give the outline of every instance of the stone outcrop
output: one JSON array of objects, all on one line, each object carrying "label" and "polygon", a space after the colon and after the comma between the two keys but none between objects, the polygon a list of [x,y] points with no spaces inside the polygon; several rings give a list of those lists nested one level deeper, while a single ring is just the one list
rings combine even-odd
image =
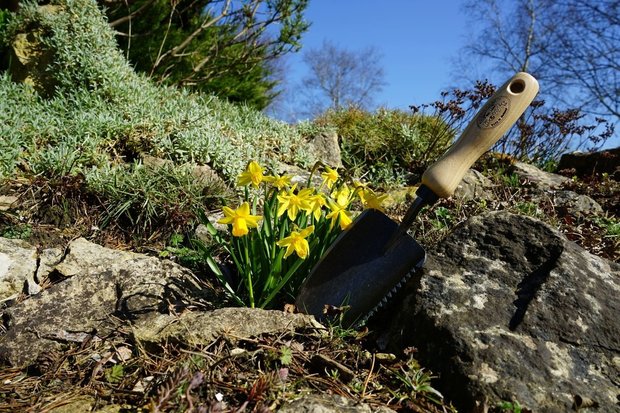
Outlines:
[{"label": "stone outcrop", "polygon": [[247,338],[259,336],[263,334],[293,332],[298,329],[308,329],[321,330],[325,328],[312,317],[302,314],[291,314],[280,311],[245,308],[221,308],[213,311],[203,312],[186,312],[179,315],[163,314],[152,314],[132,330],[134,338],[138,341],[149,344],[160,344],[166,342],[182,343],[189,346],[208,345],[218,337],[222,335],[238,338]]},{"label": "stone outcrop", "polygon": [[37,256],[37,250],[20,241],[0,239],[0,250],[21,266],[6,264],[0,252],[0,270],[4,271],[6,284],[12,288],[11,292],[23,289],[27,279],[37,274],[42,278],[52,274],[57,283],[5,309],[2,314],[6,331],[0,338],[0,360],[13,366],[24,367],[36,362],[38,356],[68,343],[76,343],[103,338],[120,326],[128,327],[137,342],[152,345],[173,342],[189,345],[207,345],[223,334],[233,340],[249,338],[271,333],[280,334],[302,329],[317,331],[324,328],[310,316],[247,308],[222,308],[214,310],[210,300],[212,292],[207,285],[200,283],[190,271],[170,261],[135,253],[113,250],[79,239],[70,243],[64,256],[57,250],[46,250]]},{"label": "stone outcrop", "polygon": [[455,191],[454,196],[458,198],[462,198],[470,200],[490,200],[494,198],[492,190],[494,186],[490,180],[477,170],[469,169],[465,174]]},{"label": "stone outcrop", "polygon": [[420,361],[440,376],[438,389],[462,411],[483,411],[501,401],[515,400],[536,412],[567,412],[580,400],[592,400],[605,412],[619,411],[620,338],[620,266],[590,254],[565,238],[562,234],[537,220],[504,212],[496,212],[472,218],[431,251],[424,270],[401,294],[401,299],[391,307],[392,323],[384,339],[394,348],[417,347]]},{"label": "stone outcrop", "polygon": [[[52,260],[41,269],[48,272],[57,282],[39,293],[5,309],[1,314],[6,332],[0,336],[0,359],[14,366],[25,366],[31,363],[43,352],[58,348],[63,344],[93,339],[107,335],[122,323],[135,324],[147,319],[149,315],[173,312],[200,300],[203,306],[209,307],[209,290],[199,283],[191,272],[170,261],[128,252],[111,250],[89,242],[84,239],[78,239],[69,244],[66,253],[54,266]],[[27,255],[21,262],[37,262],[36,250],[19,247],[13,251],[20,251]],[[37,272],[33,264],[23,271],[29,276]],[[8,272],[14,279],[17,272],[11,267]]]},{"label": "stone outcrop", "polygon": [[[14,81],[21,82],[31,85],[38,93],[44,96],[50,96],[53,94],[55,83],[53,76],[46,70],[53,59],[53,52],[44,46],[44,42],[42,39],[42,29],[39,27],[34,27],[30,32],[17,34],[11,46],[12,57],[9,69],[11,76]],[[38,8],[40,13],[53,15],[58,13],[62,7],[55,5],[45,5]]]}]

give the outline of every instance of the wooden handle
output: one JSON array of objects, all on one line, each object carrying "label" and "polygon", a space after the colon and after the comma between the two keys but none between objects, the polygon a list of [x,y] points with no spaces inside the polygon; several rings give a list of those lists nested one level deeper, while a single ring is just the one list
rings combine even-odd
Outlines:
[{"label": "wooden handle", "polygon": [[467,171],[475,161],[493,145],[516,121],[524,112],[539,91],[538,83],[535,78],[525,72],[519,72],[504,84],[484,105],[458,139],[443,156],[425,171],[421,182],[434,192],[439,198],[446,198],[451,196]]}]

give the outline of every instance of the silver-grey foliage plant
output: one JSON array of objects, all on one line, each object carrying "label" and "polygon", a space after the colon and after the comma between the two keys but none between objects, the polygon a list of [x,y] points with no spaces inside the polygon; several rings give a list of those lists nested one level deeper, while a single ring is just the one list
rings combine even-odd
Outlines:
[{"label": "silver-grey foliage plant", "polygon": [[31,33],[50,58],[44,74],[52,89],[46,93],[26,84],[13,82],[9,73],[0,74],[0,179],[16,175],[18,164],[27,171],[47,177],[84,173],[87,183],[91,177],[100,185],[106,174],[112,179],[118,176],[118,169],[127,170],[126,161],[139,162],[139,154],[146,153],[181,163],[209,164],[226,179],[231,179],[243,170],[248,160],[253,159],[269,164],[279,161],[309,165],[313,161],[306,151],[302,135],[289,125],[269,119],[260,113],[246,107],[233,105],[211,96],[190,93],[176,88],[157,86],[147,78],[135,73],[117,48],[112,31],[95,2],[88,0],[53,0],[50,6],[41,7],[32,2],[24,3],[17,15],[12,15],[0,38],[10,45],[20,33]]}]

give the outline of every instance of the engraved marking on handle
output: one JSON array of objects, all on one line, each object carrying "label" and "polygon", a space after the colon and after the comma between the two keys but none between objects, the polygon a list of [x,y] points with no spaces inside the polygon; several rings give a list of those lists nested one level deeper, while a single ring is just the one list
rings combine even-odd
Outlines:
[{"label": "engraved marking on handle", "polygon": [[477,124],[479,128],[484,129],[494,128],[501,124],[509,110],[510,106],[510,100],[505,97],[499,97],[492,102],[488,108],[477,120]]}]

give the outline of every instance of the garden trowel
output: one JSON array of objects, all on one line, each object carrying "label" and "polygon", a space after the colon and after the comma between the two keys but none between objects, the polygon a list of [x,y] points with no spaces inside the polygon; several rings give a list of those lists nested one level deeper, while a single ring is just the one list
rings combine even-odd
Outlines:
[{"label": "garden trowel", "polygon": [[500,87],[479,111],[458,139],[443,156],[425,171],[414,201],[406,213],[400,225],[377,210],[367,209],[360,214],[349,228],[342,232],[313,269],[302,285],[296,300],[298,311],[313,315],[320,320],[326,318],[326,309],[336,307],[347,308],[341,315],[342,325],[348,327],[358,324],[379,309],[392,295],[425,262],[425,251],[407,232],[421,209],[436,202],[440,198],[450,197],[471,165],[499,139],[516,121],[524,112],[538,92],[538,82],[530,74],[519,72]]}]

